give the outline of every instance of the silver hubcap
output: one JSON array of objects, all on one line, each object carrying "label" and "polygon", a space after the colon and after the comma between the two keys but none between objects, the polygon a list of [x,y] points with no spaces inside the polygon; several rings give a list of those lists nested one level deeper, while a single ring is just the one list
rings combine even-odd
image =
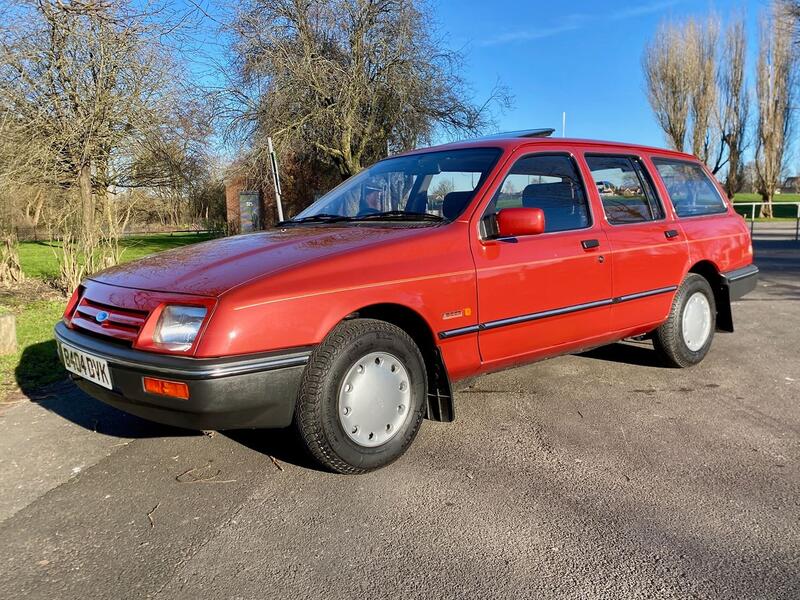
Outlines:
[{"label": "silver hubcap", "polygon": [[706,296],[700,292],[695,292],[688,300],[685,305],[682,318],[682,333],[685,344],[691,351],[695,352],[701,349],[706,342],[710,334],[711,326],[711,312],[710,305]]},{"label": "silver hubcap", "polygon": [[397,357],[385,352],[373,352],[361,358],[349,369],[344,378],[338,395],[338,411],[341,424],[348,437],[358,445],[366,447],[376,447],[388,442],[398,433],[408,414],[411,400],[411,383],[407,369]]}]

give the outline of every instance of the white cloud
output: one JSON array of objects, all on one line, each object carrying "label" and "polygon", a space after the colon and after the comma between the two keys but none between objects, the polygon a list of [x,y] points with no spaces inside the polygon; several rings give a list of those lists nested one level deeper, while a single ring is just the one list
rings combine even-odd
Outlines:
[{"label": "white cloud", "polygon": [[513,31],[479,41],[478,46],[494,46],[523,41],[537,40],[581,29],[591,22],[614,21],[623,20],[660,12],[677,4],[683,0],[660,0],[626,8],[601,16],[582,13],[569,15],[563,18],[560,23],[547,27],[539,27],[530,29]]}]

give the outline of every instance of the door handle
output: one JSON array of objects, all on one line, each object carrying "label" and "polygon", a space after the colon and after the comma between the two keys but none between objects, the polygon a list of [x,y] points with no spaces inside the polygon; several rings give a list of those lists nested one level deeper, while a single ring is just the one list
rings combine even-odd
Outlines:
[{"label": "door handle", "polygon": [[600,243],[597,239],[588,239],[590,240],[585,240],[581,241],[581,244],[584,250],[587,250],[599,247]]},{"label": "door handle", "polygon": [[664,234],[667,239],[671,239],[677,237],[680,233],[676,230],[672,229],[664,231]]}]

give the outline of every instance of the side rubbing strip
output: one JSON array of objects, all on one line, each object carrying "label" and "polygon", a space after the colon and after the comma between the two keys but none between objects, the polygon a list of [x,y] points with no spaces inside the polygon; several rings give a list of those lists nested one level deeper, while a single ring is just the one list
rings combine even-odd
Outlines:
[{"label": "side rubbing strip", "polygon": [[638,299],[661,294],[671,292],[677,290],[677,286],[667,286],[669,287],[660,288],[653,290],[626,295],[614,298],[612,303],[619,303]]},{"label": "side rubbing strip", "polygon": [[479,329],[492,329],[514,324],[520,323],[566,314],[597,307],[608,305],[612,303],[612,299],[606,299],[597,301],[556,309],[534,313],[498,320],[487,322],[481,325]]},{"label": "side rubbing strip", "polygon": [[609,305],[616,304],[671,292],[677,290],[677,286],[669,286],[652,290],[606,299],[560,308],[496,320],[465,327],[439,332],[438,337],[442,340],[486,330],[557,316]]},{"label": "side rubbing strip", "polygon": [[451,330],[443,331],[438,334],[440,339],[446,339],[479,331],[481,327],[480,325],[472,325],[474,326],[469,326]]}]

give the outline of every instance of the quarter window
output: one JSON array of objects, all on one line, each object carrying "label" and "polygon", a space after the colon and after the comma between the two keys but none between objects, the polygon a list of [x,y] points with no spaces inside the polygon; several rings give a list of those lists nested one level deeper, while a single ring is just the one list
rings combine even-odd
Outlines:
[{"label": "quarter window", "polygon": [[686,217],[720,213],[725,212],[727,208],[715,185],[711,182],[703,169],[698,164],[686,161],[661,158],[652,158],[654,163],[664,183],[676,212],[681,217]]},{"label": "quarter window", "polygon": [[608,222],[614,225],[650,221],[664,218],[663,210],[657,199],[653,186],[640,161],[634,157],[601,155],[587,155],[586,159],[602,202]]},{"label": "quarter window", "polygon": [[487,215],[492,215],[504,208],[517,207],[539,208],[543,210],[545,218],[545,232],[551,232],[587,228],[591,223],[586,196],[573,159],[566,155],[531,155],[520,159],[513,165],[487,209]]}]

